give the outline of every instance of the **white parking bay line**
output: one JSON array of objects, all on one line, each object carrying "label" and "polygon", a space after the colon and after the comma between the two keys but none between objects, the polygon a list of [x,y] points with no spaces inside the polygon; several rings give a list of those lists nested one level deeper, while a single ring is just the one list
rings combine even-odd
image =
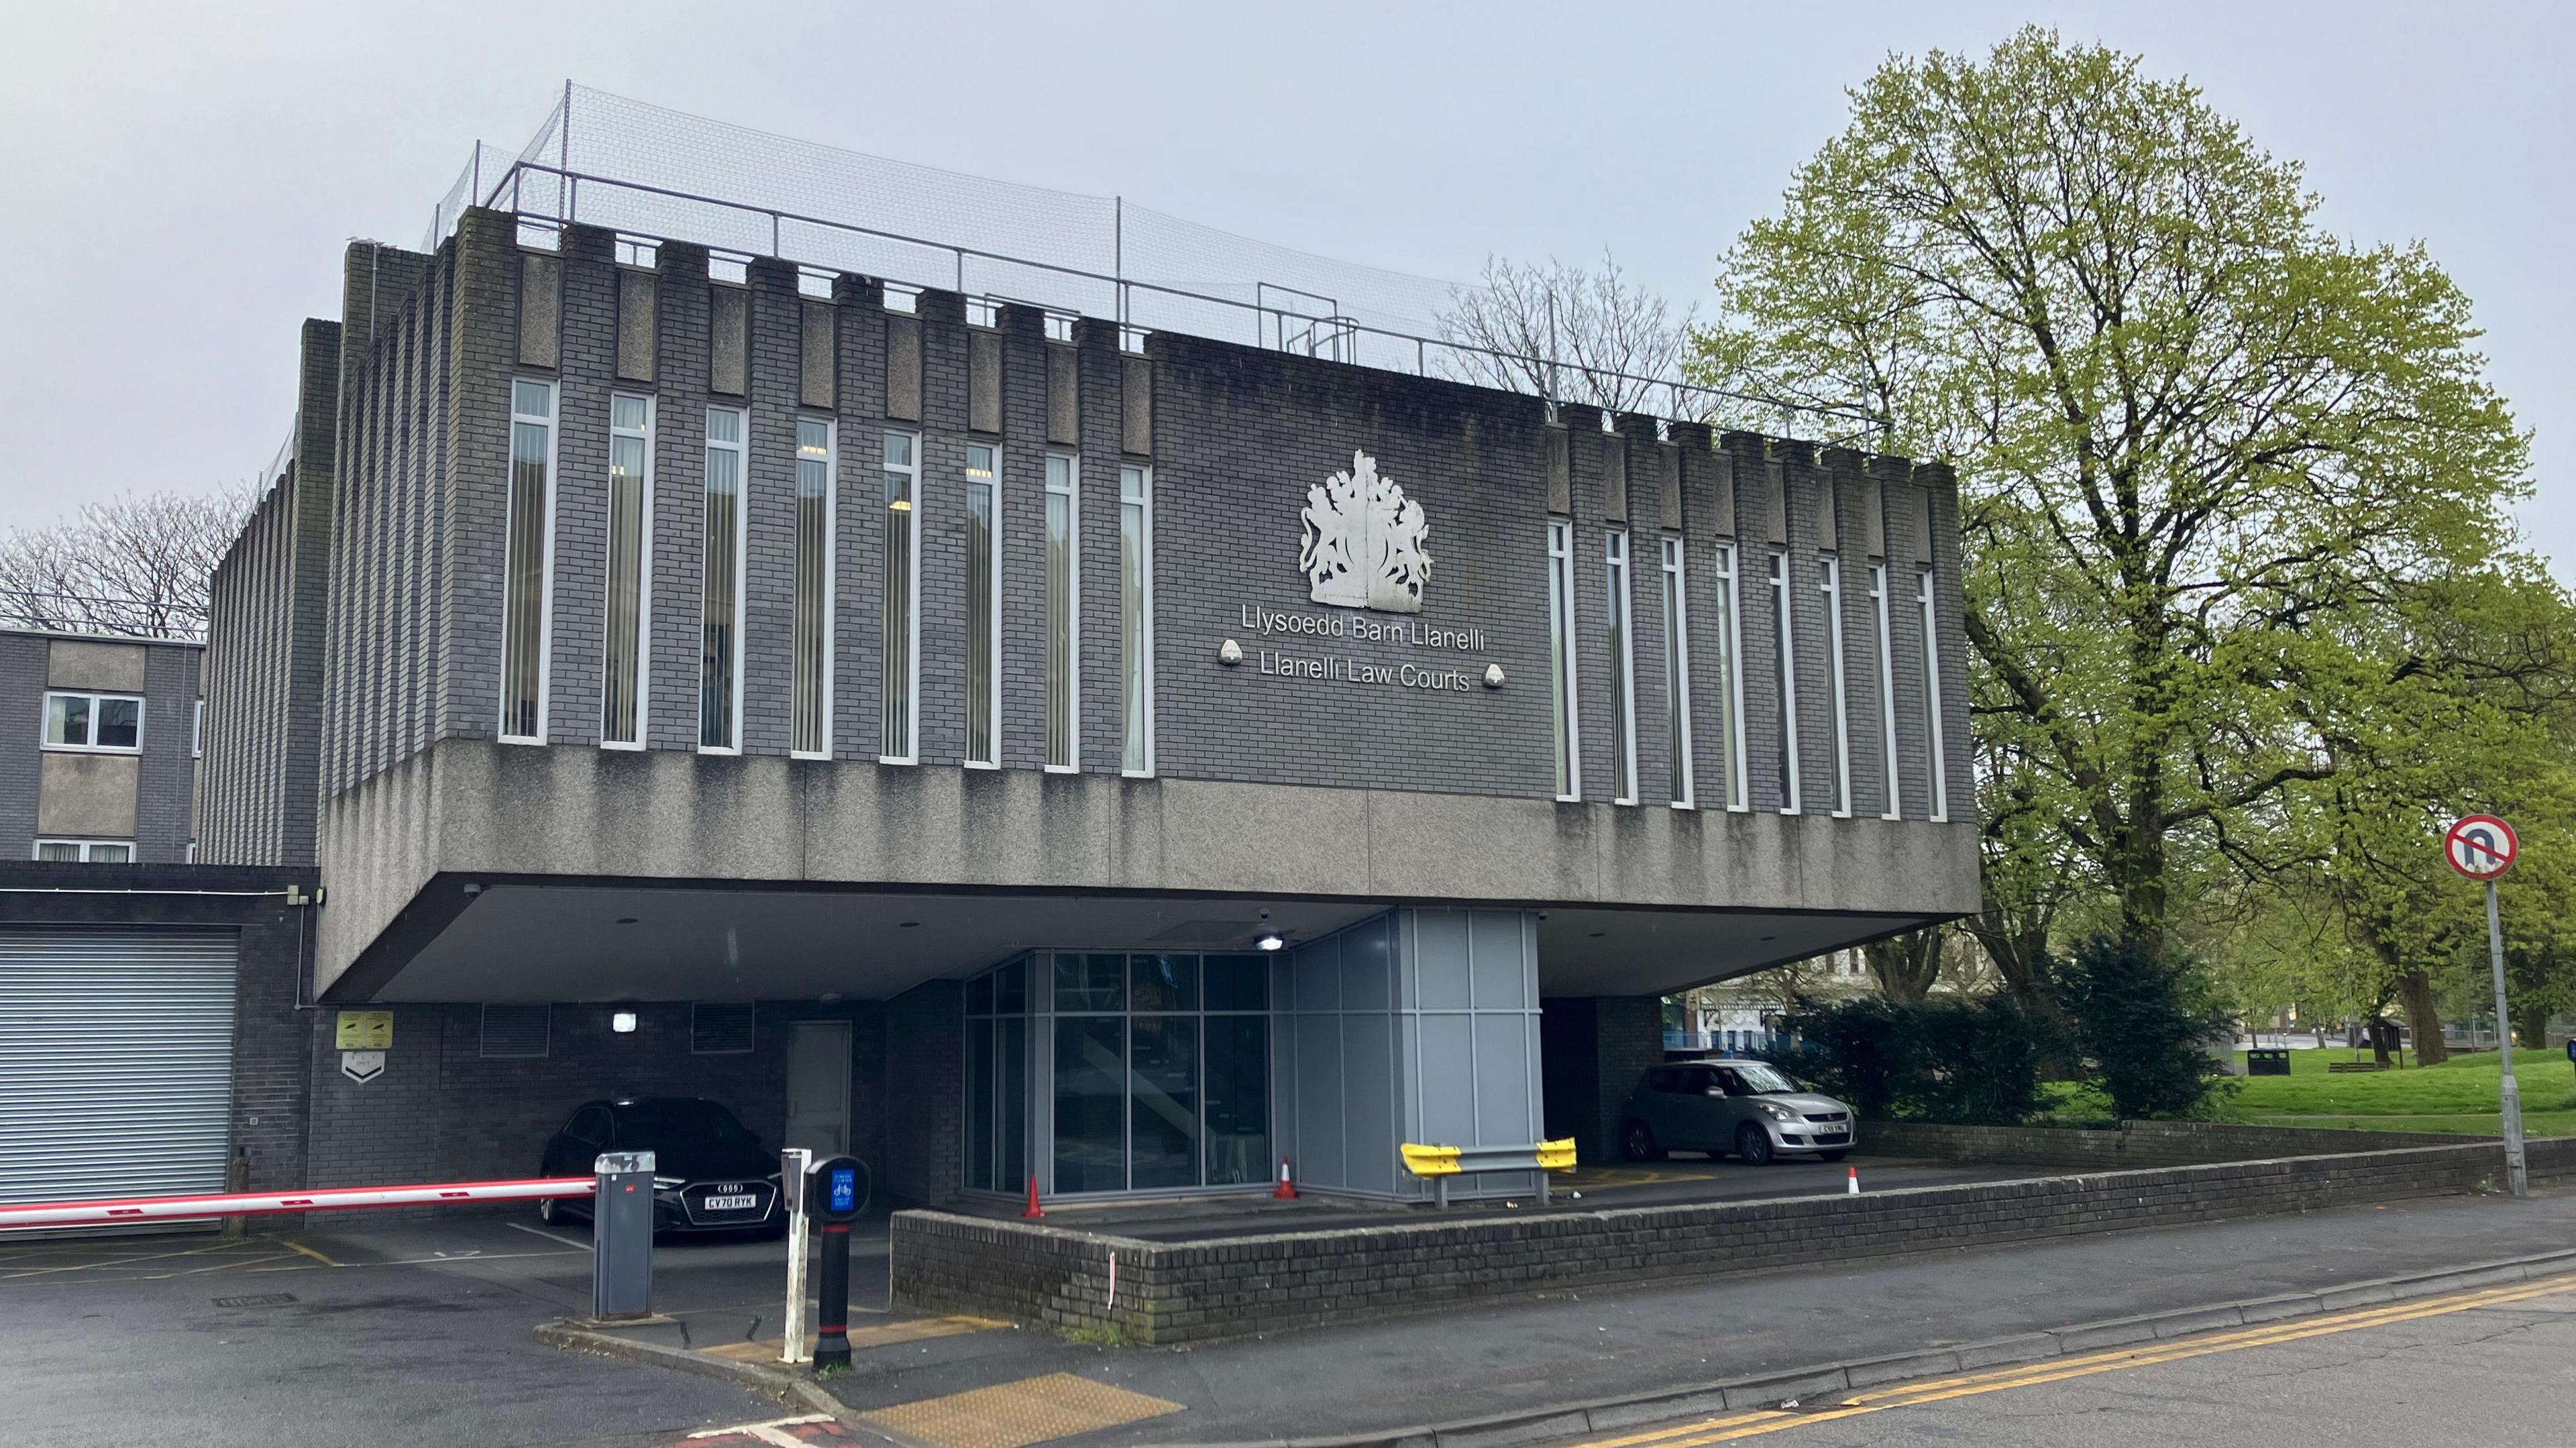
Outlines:
[{"label": "white parking bay line", "polygon": [[761,1442],[791,1448],[813,1448],[810,1441],[785,1431],[789,1427],[836,1420],[830,1414],[812,1414],[700,1431],[687,1435],[693,1440],[733,1436],[749,1436]]},{"label": "white parking bay line", "polygon": [[505,1225],[585,1253],[592,1251],[591,1244],[565,1237],[541,1228],[517,1222],[510,1222]]}]

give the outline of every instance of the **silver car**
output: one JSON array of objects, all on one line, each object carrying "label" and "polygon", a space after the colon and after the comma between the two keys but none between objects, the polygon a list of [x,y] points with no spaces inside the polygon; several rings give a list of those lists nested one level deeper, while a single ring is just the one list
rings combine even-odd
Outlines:
[{"label": "silver car", "polygon": [[1840,1161],[1852,1147],[1854,1126],[1850,1107],[1834,1098],[1805,1091],[1771,1065],[1758,1061],[1681,1062],[1647,1070],[1624,1106],[1621,1144],[1630,1160],[1657,1161],[1673,1150],[1703,1151],[1713,1158],[1732,1152],[1748,1163],[1761,1166],[1780,1154],[1813,1155],[1827,1162]]}]

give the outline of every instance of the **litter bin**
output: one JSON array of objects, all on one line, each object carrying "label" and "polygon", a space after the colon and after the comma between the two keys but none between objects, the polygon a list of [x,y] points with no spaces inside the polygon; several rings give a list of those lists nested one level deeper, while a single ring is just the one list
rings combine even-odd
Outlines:
[{"label": "litter bin", "polygon": [[2290,1053],[2287,1048],[2254,1048],[2247,1051],[2247,1075],[2252,1076],[2286,1076],[2291,1074]]}]

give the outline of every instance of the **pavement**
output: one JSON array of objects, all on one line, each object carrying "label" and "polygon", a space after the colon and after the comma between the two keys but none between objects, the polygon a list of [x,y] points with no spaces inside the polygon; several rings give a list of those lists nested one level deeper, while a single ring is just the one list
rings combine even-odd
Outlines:
[{"label": "pavement", "polygon": [[[2532,1198],[2456,1197],[1810,1268],[1606,1291],[1554,1292],[1413,1318],[1177,1350],[1088,1346],[986,1320],[886,1312],[882,1234],[854,1242],[854,1371],[787,1401],[712,1377],[774,1360],[781,1242],[672,1243],[656,1251],[657,1303],[669,1320],[620,1336],[693,1372],[542,1346],[532,1329],[588,1309],[587,1234],[505,1217],[373,1224],[228,1243],[207,1235],[0,1244],[0,1443],[629,1445],[853,1442],[914,1448],[1202,1444],[1359,1434],[1625,1396],[1855,1359],[2576,1248],[2576,1189],[2546,1186]],[[1592,1177],[1609,1201],[1633,1192],[1733,1190],[1749,1173],[1669,1162],[1621,1188]],[[1321,1226],[1330,1216],[1291,1203],[1250,1213],[1261,1222]],[[1118,1210],[1051,1214],[1128,1233]],[[1904,1167],[1863,1162],[1864,1181],[1892,1184]],[[1206,1231],[1216,1219],[1180,1215],[1173,1231]]]},{"label": "pavement", "polygon": [[[779,1404],[731,1383],[546,1348],[530,1338],[532,1324],[589,1306],[589,1248],[581,1234],[542,1230],[531,1219],[483,1218],[358,1225],[228,1242],[212,1234],[0,1240],[0,1446],[187,1443],[193,1448],[341,1448],[371,1444],[651,1444],[710,1428],[781,1416]],[[738,1300],[752,1280],[781,1281],[779,1243],[676,1245],[656,1254],[664,1301]]]}]

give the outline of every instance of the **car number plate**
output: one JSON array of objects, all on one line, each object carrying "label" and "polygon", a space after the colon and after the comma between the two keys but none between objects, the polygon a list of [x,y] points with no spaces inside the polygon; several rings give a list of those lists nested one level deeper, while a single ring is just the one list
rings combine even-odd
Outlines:
[{"label": "car number plate", "polygon": [[710,1195],[702,1200],[702,1209],[711,1212],[747,1210],[757,1206],[759,1201],[757,1194],[741,1194],[737,1195]]}]

